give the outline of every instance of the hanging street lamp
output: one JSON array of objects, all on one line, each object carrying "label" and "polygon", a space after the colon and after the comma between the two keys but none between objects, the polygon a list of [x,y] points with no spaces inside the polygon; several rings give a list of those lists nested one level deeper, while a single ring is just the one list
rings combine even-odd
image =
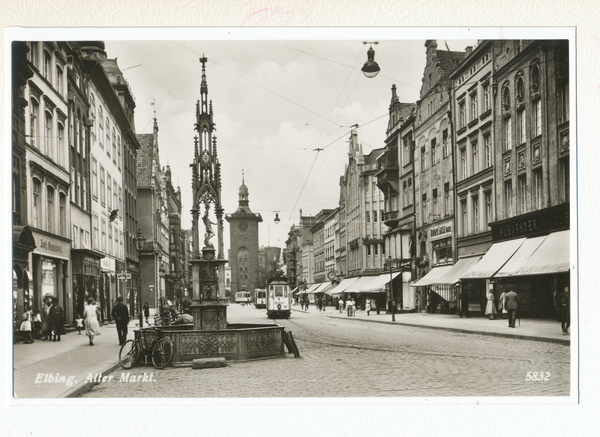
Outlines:
[{"label": "hanging street lamp", "polygon": [[367,52],[368,60],[364,64],[361,70],[367,78],[373,78],[377,76],[380,71],[380,67],[374,60],[375,52],[372,47],[373,44],[377,45],[379,41],[370,42],[366,41],[362,44],[370,44],[370,48]]},{"label": "hanging street lamp", "polygon": [[276,215],[274,221],[275,224],[279,224],[280,223],[280,219],[278,215],[278,212],[276,212]]}]

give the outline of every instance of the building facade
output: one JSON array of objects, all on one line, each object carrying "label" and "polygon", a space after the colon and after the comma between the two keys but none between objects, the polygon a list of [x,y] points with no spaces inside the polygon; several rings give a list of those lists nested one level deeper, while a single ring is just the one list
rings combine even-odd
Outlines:
[{"label": "building facade", "polygon": [[242,184],[239,189],[239,205],[237,210],[232,214],[226,214],[225,219],[228,221],[230,230],[230,240],[229,263],[231,270],[231,291],[232,299],[235,299],[235,293],[239,291],[247,291],[252,292],[256,287],[256,274],[258,271],[259,236],[258,225],[262,220],[260,213],[253,213],[249,206],[249,192],[242,176]]},{"label": "building facade", "polygon": [[286,247],[284,250],[284,262],[286,266],[288,280],[290,285],[293,289],[297,287],[300,280],[298,276],[299,267],[300,267],[298,258],[299,248],[299,229],[297,225],[292,225],[288,233],[288,237],[286,241]]},{"label": "building facade", "polygon": [[[414,132],[413,128],[417,112],[417,105],[408,103],[401,103],[396,93],[396,86],[393,84],[389,115],[388,126],[386,132],[386,143],[385,152],[377,159],[378,169],[375,175],[377,179],[377,185],[384,195],[384,211],[383,222],[388,228],[383,235],[384,243],[383,247],[386,258],[386,263],[391,263],[391,271],[402,271],[401,280],[396,282],[393,299],[397,302],[398,308],[404,308],[413,309],[419,307],[413,291],[409,284],[414,277],[415,262],[414,255],[414,247],[416,218],[414,206]],[[386,270],[390,269],[390,265],[386,265]]]},{"label": "building facade", "polygon": [[[466,53],[438,50],[436,40],[429,40],[425,42],[426,52],[426,62],[415,124],[414,188],[415,192],[414,205],[416,216],[416,278],[421,278],[435,267],[450,266],[455,263],[455,228],[454,219],[455,171],[452,157],[450,105],[451,91],[450,74],[465,57]],[[455,304],[454,289],[451,285],[437,285],[418,289],[418,300],[421,306],[434,311],[438,309],[451,310]]]},{"label": "building facade", "polygon": [[[27,77],[27,69],[34,73],[27,80],[18,104],[27,104],[25,119],[25,155],[16,153],[21,165],[18,169],[14,155],[13,174],[19,174],[13,180],[18,180],[21,193],[26,195],[26,205],[17,205],[21,226],[27,226],[26,244],[33,249],[27,253],[27,263],[22,260],[16,264],[23,267],[23,302],[41,310],[45,297],[56,297],[64,308],[67,322],[72,321],[73,301],[71,294],[71,245],[72,241],[70,187],[75,183],[69,170],[69,112],[67,75],[71,72],[67,62],[72,45],[60,42],[27,42],[27,66],[21,78]],[[19,256],[25,257],[21,251]]]},{"label": "building facade", "polygon": [[142,302],[148,302],[152,312],[160,305],[161,298],[166,299],[166,288],[165,275],[169,266],[169,214],[166,191],[166,178],[160,163],[158,136],[159,129],[157,119],[154,117],[153,134],[136,134],[140,145],[137,162],[137,208],[138,226],[146,240],[143,249],[139,254],[140,264],[140,290]]}]

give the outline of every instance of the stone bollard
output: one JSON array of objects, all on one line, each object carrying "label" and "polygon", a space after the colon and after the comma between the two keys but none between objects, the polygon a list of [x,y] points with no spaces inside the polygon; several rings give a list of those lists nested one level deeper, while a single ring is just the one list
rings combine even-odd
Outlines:
[{"label": "stone bollard", "polygon": [[225,358],[221,357],[216,358],[206,358],[194,359],[192,362],[192,369],[196,369],[213,368],[222,367],[226,366]]}]

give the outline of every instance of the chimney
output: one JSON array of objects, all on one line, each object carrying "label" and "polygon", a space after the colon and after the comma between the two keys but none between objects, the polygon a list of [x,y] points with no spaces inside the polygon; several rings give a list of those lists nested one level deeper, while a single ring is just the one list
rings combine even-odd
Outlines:
[{"label": "chimney", "polygon": [[465,50],[466,52],[466,56],[469,57],[473,50],[473,47],[472,46],[468,46],[468,48],[467,46]]}]

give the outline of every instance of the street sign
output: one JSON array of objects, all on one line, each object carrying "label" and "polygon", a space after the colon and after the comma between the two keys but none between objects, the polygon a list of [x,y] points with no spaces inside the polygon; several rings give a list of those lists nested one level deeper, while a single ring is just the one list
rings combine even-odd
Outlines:
[{"label": "street sign", "polygon": [[129,280],[131,279],[131,274],[125,271],[121,271],[118,275],[117,273],[117,278],[122,281]]}]

